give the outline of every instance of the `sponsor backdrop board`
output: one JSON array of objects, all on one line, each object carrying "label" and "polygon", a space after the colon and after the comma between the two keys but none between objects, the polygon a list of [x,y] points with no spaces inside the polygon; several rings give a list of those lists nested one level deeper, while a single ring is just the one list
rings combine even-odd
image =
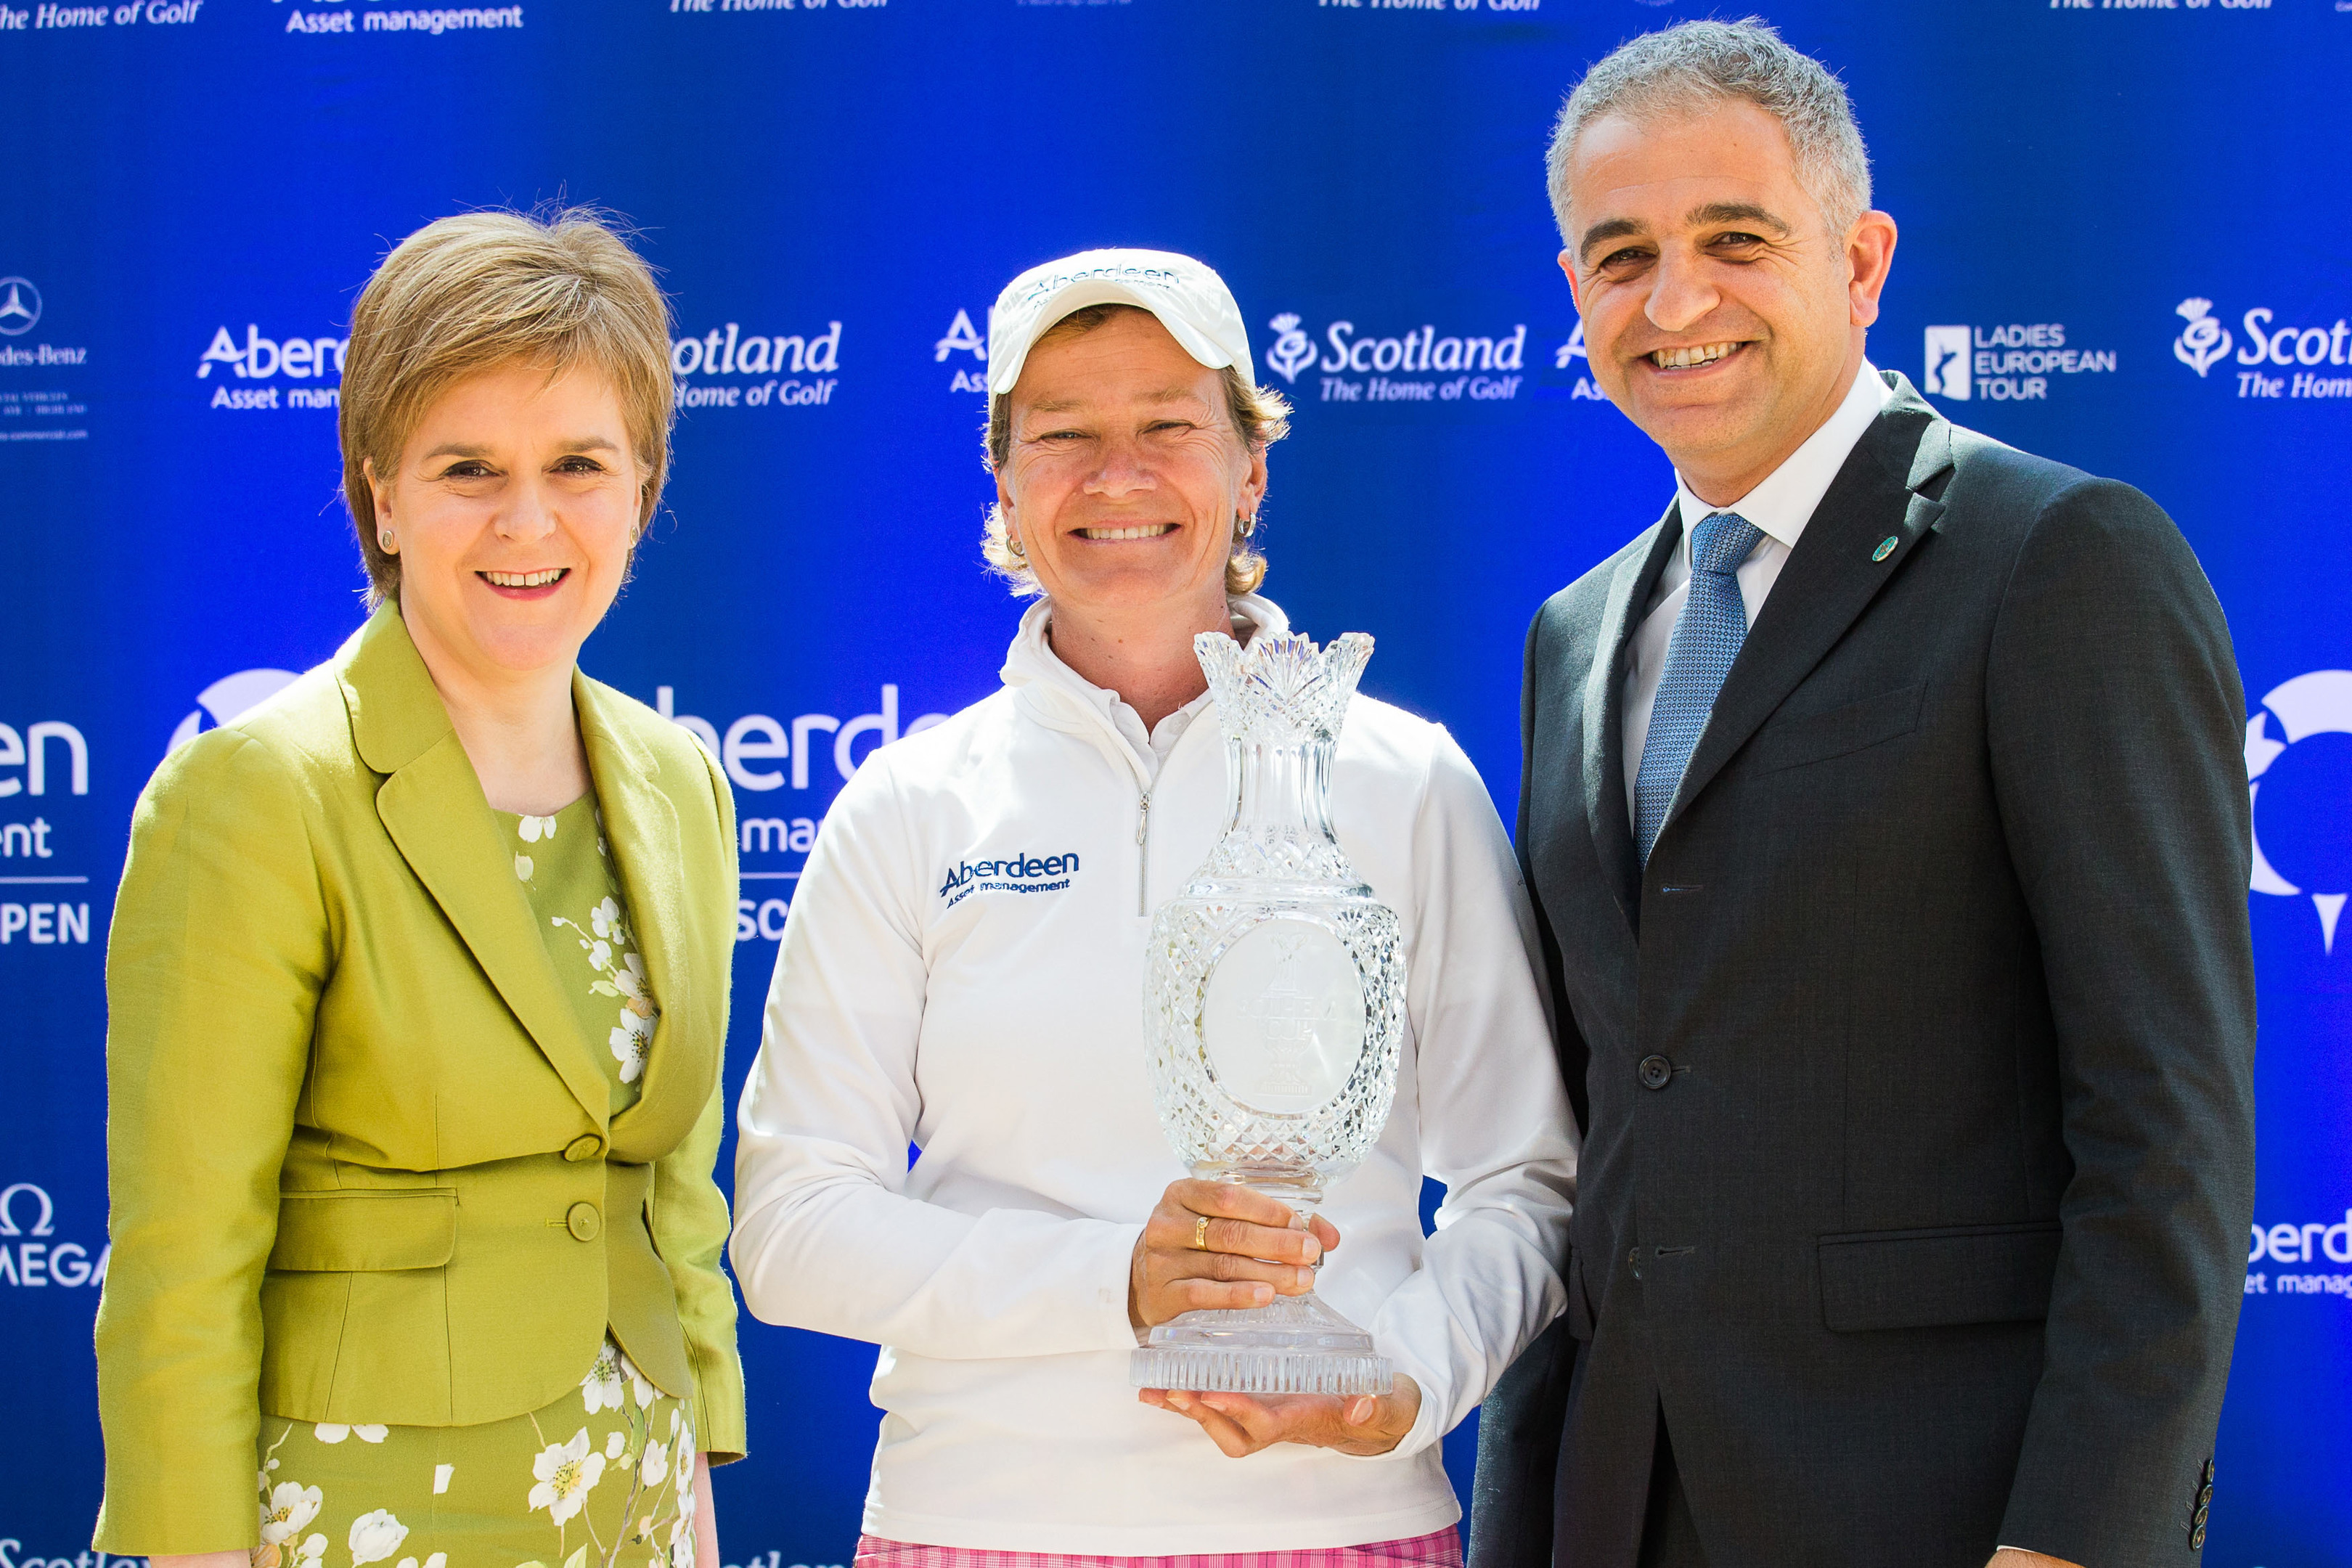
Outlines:
[{"label": "sponsor backdrop board", "polygon": [[[133,798],[168,746],[233,716],[332,650],[359,619],[355,552],[336,496],[338,367],[352,293],[391,239],[459,207],[572,197],[635,219],[677,302],[677,479],[634,584],[583,657],[590,670],[693,726],[724,753],[745,825],[731,1081],[740,1081],[795,874],[842,780],[876,746],[988,692],[1018,608],[979,566],[984,309],[1006,278],[1044,258],[1103,243],[1172,247],[1210,259],[1235,287],[1268,378],[1297,403],[1295,437],[1272,456],[1270,591],[1307,631],[1376,633],[1370,689],[1452,726],[1512,811],[1519,638],[1535,605],[1658,513],[1669,470],[1591,381],[1539,183],[1546,121],[1580,66],[1623,37],[1703,8],[1622,0],[556,0],[445,11],[401,0],[0,0],[0,91],[12,128],[0,258],[0,1005],[9,1091],[0,1101],[0,1568],[82,1566],[101,1472],[89,1331],[105,1264],[101,953]],[[1785,0],[1771,16],[1851,82],[1903,240],[1872,351],[1967,425],[2146,488],[2181,522],[2229,609],[2246,681],[2246,752],[2261,841],[2252,900],[2263,1001],[2261,1186],[2209,1552],[2221,1564],[2352,1564],[2352,929],[2340,924],[2352,874],[2352,217],[2339,200],[2352,6],[2342,0]],[[740,1568],[846,1562],[877,1416],[865,1398],[870,1348],[745,1323],[755,1457],[719,1479],[725,1560]]]}]

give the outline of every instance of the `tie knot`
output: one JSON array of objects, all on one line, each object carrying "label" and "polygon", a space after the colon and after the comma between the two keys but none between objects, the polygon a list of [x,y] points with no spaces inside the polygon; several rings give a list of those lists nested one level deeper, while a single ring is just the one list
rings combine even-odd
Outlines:
[{"label": "tie knot", "polygon": [[1721,512],[1709,515],[1696,525],[1691,533],[1691,568],[1694,572],[1729,573],[1747,558],[1762,536],[1761,531],[1737,513]]}]

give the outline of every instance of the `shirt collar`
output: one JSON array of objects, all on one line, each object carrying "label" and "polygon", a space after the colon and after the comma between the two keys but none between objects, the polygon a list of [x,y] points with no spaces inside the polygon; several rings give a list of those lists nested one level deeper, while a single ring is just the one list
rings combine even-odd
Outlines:
[{"label": "shirt collar", "polygon": [[[1156,757],[1139,717],[1113,692],[1084,679],[1055,653],[1048,634],[1053,605],[1042,597],[1024,613],[1000,675],[1038,715],[1055,728],[1091,727],[1118,739],[1147,782],[1156,773]],[[1255,594],[1227,598],[1236,634],[1245,642],[1260,634],[1280,637],[1291,632],[1286,616],[1277,605]],[[1171,742],[1210,700],[1206,691],[1179,710],[1187,718],[1171,730]]]},{"label": "shirt collar", "polygon": [[1832,416],[1775,470],[1736,502],[1714,507],[1697,499],[1678,472],[1675,495],[1685,530],[1681,551],[1686,551],[1690,529],[1708,515],[1735,511],[1769,538],[1792,551],[1813,512],[1855,447],[1894,393],[1873,365],[1865,358],[1843,400]]}]

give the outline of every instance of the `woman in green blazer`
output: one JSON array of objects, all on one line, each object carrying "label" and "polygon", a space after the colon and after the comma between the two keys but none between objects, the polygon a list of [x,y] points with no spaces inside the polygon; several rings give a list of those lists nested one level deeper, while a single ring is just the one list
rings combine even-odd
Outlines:
[{"label": "woman in green blazer", "polygon": [[714,1568],[708,1469],[745,1447],[732,1291],[719,1265],[729,1216],[714,1178],[736,889],[730,793],[688,732],[577,671],[576,652],[613,601],[665,477],[671,388],[666,309],[642,261],[593,217],[478,214],[435,223],[394,248],[356,303],[341,393],[345,485],[378,607],[338,654],[257,710],[176,751],[141,798],[108,952],[111,1264],[96,1329],[107,1483],[95,1545],[170,1568]]}]

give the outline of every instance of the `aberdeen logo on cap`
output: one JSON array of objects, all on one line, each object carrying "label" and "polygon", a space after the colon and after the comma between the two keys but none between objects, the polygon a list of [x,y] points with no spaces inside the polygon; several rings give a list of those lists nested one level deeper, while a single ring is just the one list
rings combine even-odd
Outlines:
[{"label": "aberdeen logo on cap", "polygon": [[1174,274],[1164,269],[1139,267],[1129,264],[1115,264],[1096,267],[1072,272],[1051,273],[1036,280],[1022,295],[1019,302],[1025,306],[1037,304],[1054,293],[1077,283],[1094,280],[1113,280],[1123,284],[1171,289],[1179,281]]}]

